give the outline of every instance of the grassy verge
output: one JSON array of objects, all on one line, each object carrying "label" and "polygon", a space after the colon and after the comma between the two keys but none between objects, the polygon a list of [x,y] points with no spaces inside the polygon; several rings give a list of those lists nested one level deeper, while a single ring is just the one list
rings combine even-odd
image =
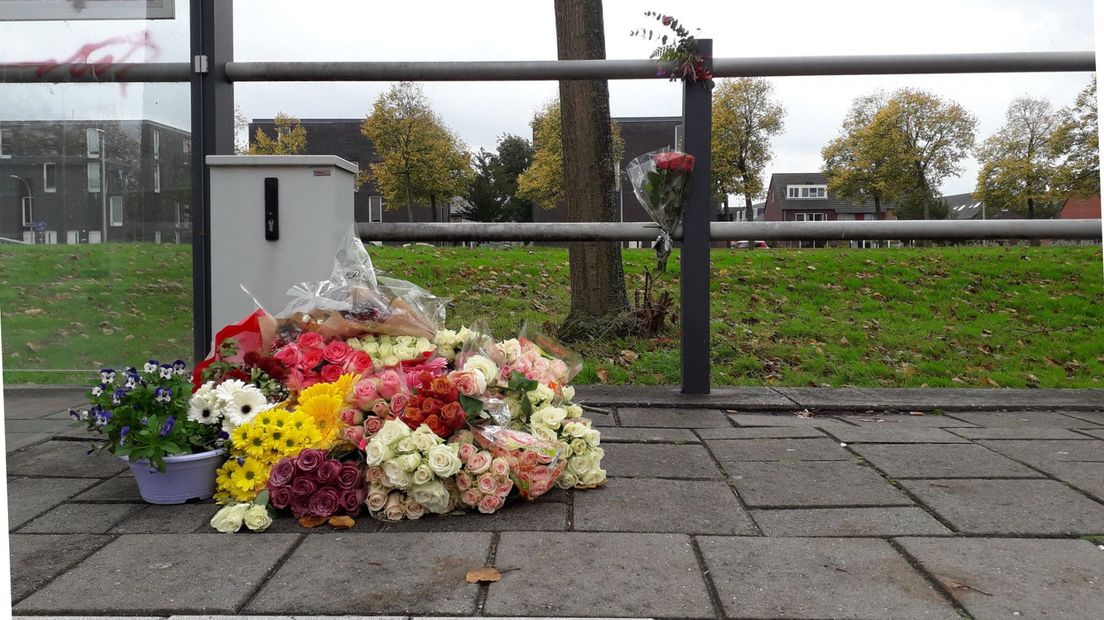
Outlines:
[{"label": "grassy verge", "polygon": [[[1104,288],[1100,247],[945,247],[885,250],[844,249],[744,251],[715,250],[712,255],[712,384],[721,385],[1100,387],[1104,373]],[[190,255],[187,246],[109,245],[105,246],[0,247],[5,369],[86,368],[190,351]],[[555,324],[568,313],[566,250],[554,248],[477,249],[415,247],[372,249],[376,268],[453,299],[447,324],[453,328],[486,317],[498,337],[514,335],[523,320],[538,326]],[[678,333],[673,327],[654,339],[634,338],[575,344],[587,363],[577,382],[678,384]],[[625,251],[625,268],[630,298],[643,286],[643,268],[653,263],[650,250]],[[61,374],[7,371],[5,381],[59,382]],[[677,252],[660,287],[677,296]]]}]

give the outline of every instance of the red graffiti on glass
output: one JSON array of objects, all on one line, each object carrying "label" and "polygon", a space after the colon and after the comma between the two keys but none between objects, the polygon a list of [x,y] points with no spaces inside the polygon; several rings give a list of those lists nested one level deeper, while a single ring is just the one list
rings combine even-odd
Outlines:
[{"label": "red graffiti on glass", "polygon": [[[149,31],[143,31],[128,35],[115,36],[101,41],[84,44],[73,54],[60,62],[54,58],[42,61],[25,61],[1,66],[37,67],[36,77],[43,78],[61,66],[68,65],[68,73],[75,79],[90,73],[97,77],[106,75],[114,64],[127,62],[140,52],[145,50],[145,61],[155,61],[160,54],[160,47],[153,41]],[[116,77],[124,77],[128,68],[124,67],[114,72]],[[120,88],[125,93],[126,83],[121,83]]]}]

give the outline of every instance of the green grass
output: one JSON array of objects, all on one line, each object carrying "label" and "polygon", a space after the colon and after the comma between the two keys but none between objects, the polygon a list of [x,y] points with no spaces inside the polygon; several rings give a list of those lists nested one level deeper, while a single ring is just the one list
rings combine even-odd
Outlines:
[{"label": "green grass", "polygon": [[[885,250],[716,250],[712,251],[712,385],[1007,387],[1104,387],[1104,287],[1100,247],[1014,247],[943,247]],[[0,306],[2,310],[6,382],[62,382],[65,373],[12,372],[30,368],[92,368],[190,352],[190,255],[187,246],[109,245],[104,246],[0,247]],[[447,325],[456,328],[483,316],[500,339],[514,335],[522,321],[538,326],[560,322],[568,310],[567,250],[554,248],[468,249],[417,247],[371,249],[376,267],[387,274],[408,279],[452,300]],[[678,332],[672,327],[655,339],[621,339],[574,344],[587,360],[577,382],[672,384],[679,383]],[[629,297],[643,285],[643,269],[654,261],[648,249],[624,252]],[[677,252],[661,285],[677,298]]]}]

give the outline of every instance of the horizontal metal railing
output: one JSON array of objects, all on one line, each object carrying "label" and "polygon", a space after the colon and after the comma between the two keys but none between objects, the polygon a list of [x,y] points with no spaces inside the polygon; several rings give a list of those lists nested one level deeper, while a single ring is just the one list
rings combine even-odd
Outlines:
[{"label": "horizontal metal railing", "polygon": [[[362,62],[226,62],[225,77],[228,82],[267,81],[512,81],[578,79],[656,79],[656,64],[649,60],[540,60],[534,61]],[[713,76],[718,77],[857,75],[888,74],[1045,72],[1094,71],[1096,65],[1094,52],[1068,51],[1062,52],[933,54],[913,55],[863,55],[721,58],[714,59]],[[193,67],[187,63],[76,63],[70,64],[24,63],[0,64],[0,83],[73,82],[186,82],[191,78]]]},{"label": "horizontal metal railing", "polygon": [[[751,222],[710,222],[710,239],[717,241],[756,240],[954,240],[985,239],[1101,239],[1101,220],[1067,220],[903,221]],[[617,223],[508,223],[464,222],[460,223],[360,223],[357,232],[366,241],[539,241],[650,241],[656,238],[659,229],[655,224],[635,222]],[[674,230],[673,239],[681,239],[681,228]]]}]

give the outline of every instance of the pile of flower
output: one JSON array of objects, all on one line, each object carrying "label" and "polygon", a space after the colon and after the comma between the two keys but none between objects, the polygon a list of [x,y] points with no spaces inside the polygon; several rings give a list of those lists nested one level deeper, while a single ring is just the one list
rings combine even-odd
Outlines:
[{"label": "pile of flower", "polygon": [[307,516],[326,518],[339,514],[356,516],[366,495],[362,487],[363,475],[357,462],[344,462],[329,458],[325,450],[303,449],[294,457],[285,457],[273,467],[267,481],[270,505],[276,509],[288,508],[297,519]]}]

